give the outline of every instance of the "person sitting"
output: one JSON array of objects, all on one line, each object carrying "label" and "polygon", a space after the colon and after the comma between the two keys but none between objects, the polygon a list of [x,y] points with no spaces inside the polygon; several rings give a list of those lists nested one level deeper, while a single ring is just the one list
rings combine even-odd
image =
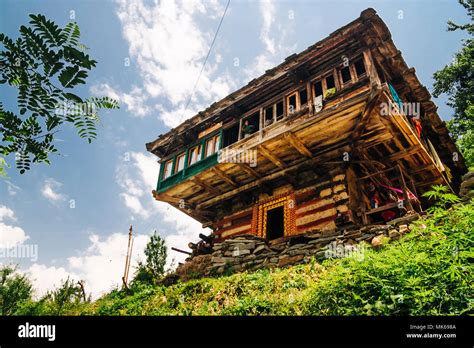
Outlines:
[{"label": "person sitting", "polygon": [[381,201],[379,193],[376,189],[376,188],[373,182],[370,182],[368,187],[370,202],[370,207],[373,208],[378,208],[380,205]]},{"label": "person sitting", "polygon": [[272,124],[273,122],[273,118],[269,118],[265,120],[265,127],[266,127]]}]

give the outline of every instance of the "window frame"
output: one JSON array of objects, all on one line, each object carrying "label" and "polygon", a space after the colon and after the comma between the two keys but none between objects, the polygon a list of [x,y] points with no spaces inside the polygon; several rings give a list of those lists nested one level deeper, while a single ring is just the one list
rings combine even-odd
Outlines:
[{"label": "window frame", "polygon": [[[355,76],[357,79],[358,80],[362,79],[368,76],[367,72],[367,68],[365,62],[364,56],[362,55],[361,55],[354,59],[354,63],[352,64],[354,67],[354,72]],[[360,74],[360,75],[357,73],[356,62],[360,62],[359,61],[361,62],[364,69],[364,73]]]},{"label": "window frame", "polygon": [[[187,166],[189,167],[199,162],[202,158],[202,143],[200,143],[198,144],[190,147],[188,151],[189,151],[188,157],[188,161]],[[198,150],[197,159],[193,162],[192,162],[194,150],[196,149]]]},{"label": "window frame", "polygon": [[[248,112],[244,113],[242,117],[240,118],[239,127],[239,141],[243,139],[245,139],[252,136],[257,133],[261,130],[261,122],[262,114],[261,109],[260,107],[252,109]],[[258,116],[257,129],[246,137],[244,135],[244,131],[243,133],[242,128],[243,126],[245,121],[251,118],[256,116],[258,113]]]},{"label": "window frame", "polygon": [[[173,167],[174,157],[165,161],[163,165],[163,171],[162,180],[165,180],[170,177],[174,174]],[[166,170],[168,166],[169,164],[170,170],[169,175],[166,175]]]},{"label": "window frame", "polygon": [[[204,158],[205,158],[209,157],[218,152],[219,148],[220,138],[220,133],[215,133],[217,134],[212,135],[205,139],[204,144]],[[211,153],[209,155],[208,152],[208,143],[209,145],[212,141],[212,145],[213,149]]]},{"label": "window frame", "polygon": [[[345,66],[341,65],[338,70],[338,76],[340,79],[340,81],[341,89],[345,87],[354,82],[354,79],[351,67],[351,64],[348,65],[350,66]],[[343,81],[342,70],[344,69],[347,68],[349,72],[349,76],[350,78],[349,80],[345,82]]]},{"label": "window frame", "polygon": [[[299,90],[296,90],[292,92],[285,97],[286,105],[286,109],[287,115],[290,115],[294,113],[300,109],[299,94]],[[295,96],[295,108],[292,113],[291,111],[290,113],[290,104],[289,99],[294,96]]]},{"label": "window frame", "polygon": [[[174,173],[177,173],[185,169],[186,165],[186,151],[183,152],[175,156],[176,160],[175,161],[174,169]],[[179,163],[180,158],[183,158],[183,167],[180,169],[178,169]]]},{"label": "window frame", "polygon": [[[263,107],[263,115],[262,119],[263,123],[263,127],[261,128],[265,128],[270,126],[276,123],[276,104],[278,103],[273,103]],[[272,121],[270,124],[266,125],[267,117],[266,113],[270,108],[272,111],[272,115],[271,119]]]}]

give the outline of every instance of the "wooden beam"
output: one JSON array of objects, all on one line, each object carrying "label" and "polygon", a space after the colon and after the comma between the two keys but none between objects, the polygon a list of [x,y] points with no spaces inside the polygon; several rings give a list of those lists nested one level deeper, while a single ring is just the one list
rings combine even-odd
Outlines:
[{"label": "wooden beam", "polygon": [[[169,203],[170,205],[189,216],[194,219],[200,222],[205,224],[208,223],[212,223],[212,221],[207,215],[211,216],[215,215],[208,211],[195,209],[194,207],[189,208],[185,208],[181,206],[178,204]],[[204,212],[208,214],[198,214]]]},{"label": "wooden beam", "polygon": [[182,199],[180,198],[174,197],[164,193],[157,193],[157,191],[153,190],[152,192],[153,196],[156,200],[165,202],[169,203],[180,204],[181,201],[182,203]]},{"label": "wooden beam", "polygon": [[415,175],[420,173],[424,171],[430,170],[433,171],[433,164],[430,163],[430,164],[419,167],[417,167],[417,169],[413,171],[409,171],[410,175]]},{"label": "wooden beam", "polygon": [[228,191],[216,197],[211,198],[203,203],[197,205],[197,209],[204,209],[218,202],[221,202],[234,196],[239,193],[247,191],[257,186],[263,185],[262,183],[282,177],[306,165],[317,165],[325,162],[331,159],[340,157],[344,152],[348,152],[350,149],[349,145],[328,151],[327,149],[320,152],[312,158],[291,166],[287,168],[268,175],[244,185],[242,185],[234,190]]},{"label": "wooden beam", "polygon": [[421,187],[430,186],[436,184],[443,184],[439,182],[444,180],[442,179],[444,178],[439,177],[440,178],[436,178],[430,181],[421,183],[416,185],[417,187]]},{"label": "wooden beam", "polygon": [[387,160],[390,161],[395,161],[414,154],[420,152],[421,148],[420,145],[416,145],[391,155],[387,157]]},{"label": "wooden beam", "polygon": [[287,132],[284,136],[287,141],[302,155],[307,157],[309,158],[313,157],[311,152],[303,143],[298,137],[291,132]]},{"label": "wooden beam", "polygon": [[382,94],[383,89],[380,87],[373,87],[371,91],[367,102],[360,118],[353,131],[351,135],[351,140],[358,141],[362,133],[363,132],[372,112],[373,108],[377,105],[377,102]]},{"label": "wooden beam", "polygon": [[212,171],[223,180],[235,188],[236,187],[238,187],[238,184],[227,175],[227,174],[217,167],[212,167]]},{"label": "wooden beam", "polygon": [[404,200],[408,206],[409,211],[413,211],[414,210],[410,200],[408,196],[408,189],[405,181],[403,172],[400,165],[397,165],[401,181],[403,194]]},{"label": "wooden beam", "polygon": [[173,247],[170,248],[174,251],[176,251],[184,254],[191,255],[192,255],[192,253],[187,251],[185,251],[181,249]]},{"label": "wooden beam", "polygon": [[396,170],[396,167],[392,167],[390,168],[389,168],[372,173],[373,174],[366,175],[355,180],[359,181],[376,176],[381,174],[386,173],[390,171]]},{"label": "wooden beam", "polygon": [[205,190],[212,194],[216,195],[221,194],[221,191],[209,185],[202,180],[196,176],[195,176],[190,180],[192,181]]},{"label": "wooden beam", "polygon": [[248,165],[249,164],[243,163],[236,163],[238,166],[248,174],[257,179],[260,179],[261,177],[262,176]]},{"label": "wooden beam", "polygon": [[267,148],[262,145],[258,145],[257,150],[259,150],[262,155],[263,156],[272,162],[277,166],[282,169],[286,168],[286,165],[276,156],[271,153]]}]

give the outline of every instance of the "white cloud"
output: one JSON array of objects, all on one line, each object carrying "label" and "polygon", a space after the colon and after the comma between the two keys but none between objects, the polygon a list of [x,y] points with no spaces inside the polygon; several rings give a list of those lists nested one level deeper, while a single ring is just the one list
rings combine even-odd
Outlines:
[{"label": "white cloud", "polygon": [[[83,255],[69,258],[68,265],[72,272],[76,273],[80,279],[85,281],[87,291],[92,292],[94,298],[103,293],[109,291],[116,286],[121,286],[123,275],[128,242],[128,233],[115,233],[101,239],[97,234],[90,237],[90,245]],[[138,260],[144,261],[144,256],[143,251],[149,239],[149,235],[139,234],[134,236],[129,280],[133,279],[133,274],[136,268]]]},{"label": "white cloud", "polygon": [[116,170],[116,181],[124,192],[120,192],[120,196],[126,206],[130,209],[132,213],[145,219],[149,217],[150,213],[153,209],[148,206],[152,200],[151,190],[156,186],[156,181],[159,169],[156,159],[153,155],[147,155],[137,152],[128,153],[127,160],[123,157]]},{"label": "white cloud", "polygon": [[151,192],[156,186],[158,172],[159,168],[154,155],[135,152],[130,152],[130,161],[126,162],[120,162],[117,168],[116,178],[117,182],[123,191],[120,195],[126,205],[132,213],[141,217],[143,221],[137,225],[137,231],[141,228],[149,227],[151,230],[143,230],[138,232],[149,233],[154,229],[165,238],[168,246],[168,266],[170,265],[173,258],[178,262],[182,261],[187,257],[183,254],[179,254],[169,248],[174,247],[187,250],[187,244],[191,241],[196,241],[200,232],[207,232],[210,230],[204,230],[200,223],[168,204],[161,202],[157,202],[152,196]]},{"label": "white cloud", "polygon": [[[53,290],[58,287],[68,278],[75,281],[83,280],[85,283],[85,289],[87,294],[91,294],[94,300],[116,287],[122,285],[122,277],[124,272],[124,268],[128,242],[128,233],[114,233],[106,237],[100,237],[94,234],[89,237],[90,244],[87,249],[78,253],[78,256],[69,257],[65,267],[48,266],[43,264],[33,264],[25,271],[32,279],[35,290],[35,298],[41,297],[49,290]],[[150,237],[142,234],[134,236],[129,281],[133,278],[136,267],[139,260],[144,260],[144,249]]]},{"label": "white cloud", "polygon": [[271,36],[271,29],[272,25],[275,20],[276,8],[274,3],[270,0],[260,0],[260,9],[262,16],[263,21],[262,28],[260,34],[260,38],[266,49],[270,54],[275,54],[275,40]]},{"label": "white cloud", "polygon": [[0,221],[2,221],[5,219],[17,220],[16,219],[13,210],[3,205],[1,206],[0,207]]},{"label": "white cloud", "polygon": [[78,276],[69,272],[63,267],[57,267],[51,266],[49,267],[45,265],[35,263],[29,267],[26,271],[22,273],[26,273],[32,281],[34,290],[34,298],[37,299],[46,294],[48,290],[53,290],[61,285],[68,277],[72,280],[77,280]]},{"label": "white cloud", "polygon": [[8,225],[0,221],[0,247],[12,247],[16,245],[21,244],[29,238],[23,229],[19,227],[15,226]]},{"label": "white cloud", "polygon": [[[188,0],[176,1],[165,0],[153,2],[138,0],[118,0],[117,5],[117,15],[122,25],[123,35],[129,45],[129,53],[132,65],[137,68],[141,78],[143,89],[134,87],[130,93],[120,92],[105,84],[95,88],[96,91],[107,91],[109,96],[114,97],[126,104],[128,109],[136,115],[143,116],[150,114],[153,109],[158,110],[161,119],[167,127],[173,127],[195,114],[203,105],[207,105],[229,94],[234,87],[234,83],[227,72],[218,71],[218,64],[223,61],[215,46],[211,56],[203,71],[189,106],[189,111],[184,111],[184,107],[192,91],[213,37],[217,22],[225,9],[216,1],[192,1]],[[153,108],[148,107],[151,103]]]},{"label": "white cloud", "polygon": [[18,191],[21,191],[21,189],[20,187],[15,185],[11,182],[7,180],[5,180],[5,182],[7,185],[8,194],[11,196],[12,196],[16,195]]},{"label": "white cloud", "polygon": [[97,85],[93,85],[90,89],[91,93],[95,95],[104,95],[117,100],[121,105],[126,105],[128,111],[134,116],[139,117],[143,117],[149,114],[153,109],[146,104],[147,98],[142,89],[134,85],[129,93],[125,93],[118,90],[112,87],[106,83],[102,83]]},{"label": "white cloud", "polygon": [[10,225],[5,223],[4,220],[10,219],[8,220],[17,221],[14,212],[9,208],[1,204],[0,209],[0,247],[7,247],[9,248],[21,244],[29,238],[23,229],[17,226]]},{"label": "white cloud", "polygon": [[289,16],[276,22],[276,17],[279,13],[275,2],[270,0],[259,0],[259,10],[262,20],[262,24],[259,37],[265,49],[260,54],[256,56],[253,63],[244,69],[247,79],[252,79],[261,75],[267,70],[277,65],[287,56],[294,52],[298,44],[290,39],[294,29],[294,24],[295,20],[289,18]]},{"label": "white cloud", "polygon": [[126,193],[121,193],[120,195],[122,198],[126,206],[131,209],[132,212],[141,216],[144,218],[148,218],[149,214],[149,213],[142,205],[139,198],[133,195]]},{"label": "white cloud", "polygon": [[41,189],[41,192],[44,197],[53,202],[57,202],[62,201],[66,199],[66,196],[63,194],[58,192],[58,190],[62,187],[62,183],[59,182],[52,178],[49,178],[45,180]]}]

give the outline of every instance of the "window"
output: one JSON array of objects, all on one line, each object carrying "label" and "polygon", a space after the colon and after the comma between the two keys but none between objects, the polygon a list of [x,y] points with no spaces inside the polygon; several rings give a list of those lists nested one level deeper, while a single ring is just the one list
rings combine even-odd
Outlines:
[{"label": "window", "polygon": [[333,75],[330,75],[326,77],[326,89],[328,90],[332,88],[335,88],[335,80]]},{"label": "window", "polygon": [[207,140],[206,142],[205,149],[205,153],[206,157],[207,157],[217,152],[219,145],[220,137],[219,135],[215,135]]},{"label": "window", "polygon": [[180,171],[184,169],[185,159],[185,154],[183,153],[179,155],[178,155],[176,159],[175,166],[175,173]]},{"label": "window", "polygon": [[314,90],[314,96],[317,97],[321,95],[323,95],[323,90],[321,81],[316,81],[313,86]]},{"label": "window", "polygon": [[164,163],[163,179],[165,179],[172,175],[172,160],[169,160]]},{"label": "window", "polygon": [[242,133],[242,138],[245,138],[249,136],[259,130],[260,116],[259,112],[255,112],[255,113],[248,117],[242,120],[242,125],[241,129]]},{"label": "window", "polygon": [[284,116],[284,106],[283,101],[281,101],[276,104],[276,119],[279,120],[283,118]]},{"label": "window", "polygon": [[350,67],[343,67],[340,71],[342,82],[344,84],[345,84],[351,81]]},{"label": "window", "polygon": [[307,104],[308,98],[307,93],[307,89],[305,88],[299,91],[300,102],[300,105],[303,106]]},{"label": "window", "polygon": [[358,77],[360,77],[366,74],[366,71],[364,63],[362,58],[359,59],[354,62],[354,64],[355,70]]},{"label": "window", "polygon": [[264,109],[264,127],[271,125],[274,121],[274,109],[273,105]]},{"label": "window", "polygon": [[239,131],[239,123],[235,123],[234,125],[228,128],[223,130],[223,147],[226,147],[238,141]]},{"label": "window", "polygon": [[188,164],[191,165],[199,161],[201,156],[201,145],[198,145],[189,150],[189,155]]},{"label": "window", "polygon": [[295,92],[287,97],[287,106],[288,114],[290,114],[296,111],[297,109],[297,95]]}]

